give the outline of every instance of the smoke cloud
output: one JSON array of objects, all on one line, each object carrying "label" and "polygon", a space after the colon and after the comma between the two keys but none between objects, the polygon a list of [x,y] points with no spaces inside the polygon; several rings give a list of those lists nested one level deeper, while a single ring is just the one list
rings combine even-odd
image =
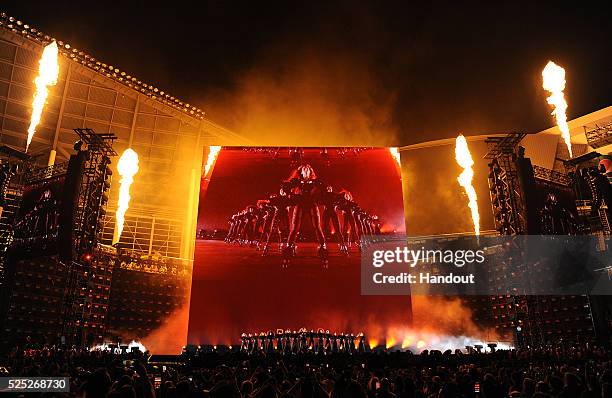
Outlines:
[{"label": "smoke cloud", "polygon": [[189,316],[189,297],[186,302],[180,306],[164,320],[164,324],[142,339],[142,342],[148,351],[154,354],[171,354],[175,355],[180,353],[187,340],[187,332]]},{"label": "smoke cloud", "polygon": [[495,330],[481,327],[474,322],[472,311],[458,298],[452,298],[437,296],[412,296],[412,322],[400,321],[393,324],[382,324],[370,319],[366,328],[368,340],[370,346],[384,345],[388,348],[397,349],[407,349],[417,352],[426,349],[461,349],[468,345],[483,344],[483,342],[496,342],[500,339]]},{"label": "smoke cloud", "polygon": [[463,304],[459,298],[449,298],[437,296],[412,296],[413,320],[413,327],[417,330],[425,332],[451,336],[468,336],[472,338],[479,339],[493,340],[497,338],[496,334],[490,330],[484,329],[474,323],[471,310]]},{"label": "smoke cloud", "polygon": [[259,145],[286,146],[398,146],[398,130],[392,121],[397,94],[391,85],[386,84],[368,59],[343,50],[308,47],[300,49],[298,54],[291,45],[280,45],[269,50],[261,57],[262,61],[236,78],[235,90],[214,93],[207,102],[207,108],[212,118],[219,116],[235,131]]},{"label": "smoke cloud", "polygon": [[[473,232],[473,225],[465,193],[457,179],[462,170],[456,163],[454,156],[454,145],[450,142],[446,145],[402,151],[402,180],[404,188],[404,207],[406,215],[406,228],[408,235],[413,236]],[[487,180],[488,172],[487,160],[483,158],[487,150],[486,145],[483,141],[469,141],[468,145],[475,163],[473,184],[478,198],[478,206],[481,230],[486,231],[495,228],[489,199],[489,193]]]}]

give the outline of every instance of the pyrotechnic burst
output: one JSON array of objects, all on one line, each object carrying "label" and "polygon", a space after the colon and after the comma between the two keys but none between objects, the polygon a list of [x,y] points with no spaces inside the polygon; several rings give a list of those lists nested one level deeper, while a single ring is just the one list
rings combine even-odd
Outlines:
[{"label": "pyrotechnic burst", "polygon": [[40,122],[43,109],[47,99],[49,86],[54,86],[57,82],[59,73],[58,52],[57,44],[54,40],[44,48],[39,64],[39,73],[34,81],[36,88],[32,105],[32,112],[30,124],[28,131],[26,150],[27,151],[31,142],[37,127]]},{"label": "pyrotechnic burst", "polygon": [[[138,341],[133,340],[128,344],[128,348],[130,351],[133,347],[137,347],[142,353],[146,352],[146,348],[142,343]],[[92,347],[91,348],[92,351],[105,351],[110,350],[110,344],[106,343],[101,343],[103,344],[99,344]]]},{"label": "pyrotechnic burst", "polygon": [[221,149],[221,146],[210,146],[207,161],[204,168],[204,177],[208,176],[214,165],[217,157]]},{"label": "pyrotechnic burst", "polygon": [[118,206],[116,212],[116,233],[113,239],[113,244],[117,243],[121,236],[123,230],[125,219],[125,214],[129,207],[130,197],[130,188],[134,180],[134,176],[139,170],[139,162],[137,153],[129,147],[124,152],[120,158],[117,165],[118,172],[121,177],[120,182],[120,188],[118,202]]},{"label": "pyrotechnic burst", "polygon": [[[496,343],[499,349],[509,349],[510,346],[499,341],[497,336],[491,336],[492,340],[486,341],[480,336],[471,336],[462,334],[454,336],[441,332],[430,330],[422,330],[410,328],[391,328],[385,337],[385,348],[393,350],[406,350],[419,351],[425,349],[433,350],[462,349],[467,346],[481,345],[486,348],[487,343]],[[369,344],[372,349],[377,346]]]},{"label": "pyrotechnic burst", "polygon": [[143,354],[147,350],[145,346],[139,341],[132,340],[128,345],[128,349],[130,349],[130,351],[133,347],[137,347],[139,351],[143,352]]},{"label": "pyrotechnic burst", "polygon": [[397,164],[401,171],[401,159],[399,151],[399,148],[395,147],[390,147],[389,150],[390,152]]},{"label": "pyrotechnic burst", "polygon": [[550,92],[551,94],[547,99],[548,104],[553,105],[553,111],[551,114],[555,116],[556,121],[568,149],[570,158],[573,157],[572,149],[570,139],[570,133],[567,121],[566,112],[568,105],[564,96],[564,89],[566,84],[564,68],[556,64],[550,60],[542,72],[543,82],[542,86],[545,90]]},{"label": "pyrotechnic burst", "polygon": [[459,175],[458,180],[459,184],[463,187],[468,197],[468,205],[471,211],[471,214],[474,226],[475,235],[479,235],[480,230],[479,221],[479,215],[477,201],[477,195],[472,183],[474,172],[472,167],[474,163],[465,138],[463,135],[459,135],[456,140],[455,155],[457,163],[465,170]]}]

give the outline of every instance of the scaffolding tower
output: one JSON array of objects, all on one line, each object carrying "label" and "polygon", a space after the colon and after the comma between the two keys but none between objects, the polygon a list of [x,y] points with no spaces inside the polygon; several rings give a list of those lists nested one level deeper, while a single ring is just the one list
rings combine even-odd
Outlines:
[{"label": "scaffolding tower", "polygon": [[[502,235],[518,236],[528,234],[527,225],[527,212],[524,189],[517,161],[523,155],[519,146],[526,134],[522,133],[512,133],[502,137],[490,137],[485,140],[489,149],[485,158],[490,160],[489,188],[496,229]],[[542,321],[548,299],[544,297],[528,295],[518,287],[514,287],[513,291],[493,298],[494,305],[505,309],[505,321],[500,325],[507,331],[512,331],[516,345],[536,347],[544,345],[546,341]],[[568,186],[572,181],[567,175],[535,166],[533,169],[534,177],[554,183]],[[506,265],[511,269],[515,269],[519,272],[533,272],[527,269],[521,256],[511,256],[506,260],[514,263]],[[502,267],[495,267],[491,271],[495,273],[507,271]]]},{"label": "scaffolding tower", "polygon": [[94,272],[97,268],[93,262],[102,222],[108,198],[107,191],[110,187],[110,177],[112,173],[108,166],[111,162],[111,157],[118,156],[113,147],[113,143],[116,138],[114,134],[96,134],[92,129],[74,129],[80,139],[79,148],[87,151],[87,156],[80,181],[80,187],[76,204],[74,223],[74,242],[75,254],[72,260],[66,265],[68,275],[63,304],[63,333],[68,343],[83,345],[85,323],[95,298],[90,292],[95,289],[96,282]]}]

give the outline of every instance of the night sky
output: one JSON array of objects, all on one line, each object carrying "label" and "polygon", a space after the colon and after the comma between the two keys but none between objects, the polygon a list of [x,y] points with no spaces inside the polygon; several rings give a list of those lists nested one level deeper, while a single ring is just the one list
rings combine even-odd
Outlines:
[{"label": "night sky", "polygon": [[[323,2],[254,2],[199,1],[192,4],[174,1],[158,6],[151,1],[97,2],[4,0],[2,10],[101,59],[204,109],[211,119],[251,138],[262,137],[266,143],[283,134],[316,137],[321,129],[340,138],[374,136],[354,142],[403,145],[425,140],[454,136],[459,132],[474,134],[514,131],[537,132],[553,124],[541,85],[541,70],[550,58],[566,68],[569,119],[612,105],[612,54],[609,43],[612,32],[609,13],[598,5],[569,8],[565,2],[517,1],[500,6],[490,2],[456,2],[412,5],[405,1],[385,1],[367,4],[355,1]],[[288,128],[292,119],[298,127],[294,131]]]}]

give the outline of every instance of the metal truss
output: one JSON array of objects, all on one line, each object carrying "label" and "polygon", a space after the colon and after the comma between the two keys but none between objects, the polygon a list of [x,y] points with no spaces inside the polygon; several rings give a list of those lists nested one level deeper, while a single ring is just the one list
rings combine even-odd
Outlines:
[{"label": "metal truss", "polygon": [[535,178],[541,180],[560,185],[566,186],[568,187],[572,185],[572,180],[567,174],[545,168],[537,165],[533,165],[534,175]]},{"label": "metal truss", "polygon": [[63,162],[61,163],[57,163],[53,165],[42,168],[32,169],[25,173],[23,180],[24,185],[28,185],[66,174],[67,170],[68,162]]},{"label": "metal truss", "polygon": [[523,133],[512,133],[502,137],[489,137],[485,141],[488,147],[488,151],[484,158],[491,160],[488,182],[491,202],[495,225],[496,229],[503,235],[514,235],[524,233],[526,228],[522,195],[516,163],[518,143],[527,135]]},{"label": "metal truss", "polygon": [[601,126],[597,125],[593,128],[588,128],[584,126],[585,135],[588,143],[590,146],[596,149],[612,144],[612,123],[608,123]]}]

